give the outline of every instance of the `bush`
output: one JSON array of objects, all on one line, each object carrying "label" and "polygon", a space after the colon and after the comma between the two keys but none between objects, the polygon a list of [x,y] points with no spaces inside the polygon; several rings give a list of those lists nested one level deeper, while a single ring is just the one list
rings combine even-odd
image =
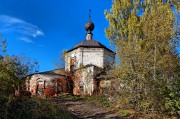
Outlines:
[{"label": "bush", "polygon": [[4,96],[5,95],[0,95],[0,108],[1,106],[0,111],[0,118],[2,119],[7,118],[5,116],[7,107],[8,99],[9,101],[8,97]]},{"label": "bush", "polygon": [[[162,87],[161,93],[161,97],[164,97],[162,98],[165,108],[165,110],[172,115],[180,115],[180,95],[179,86],[180,82],[176,83],[178,84],[173,84],[173,86],[167,86],[163,88]],[[180,81],[179,79],[178,81]]]},{"label": "bush", "polygon": [[[38,99],[33,97],[34,98],[26,97],[16,97],[12,99],[8,105],[3,105],[1,109],[1,111],[1,112],[5,112],[6,110],[2,110],[3,109],[7,109],[7,111],[7,113],[1,113],[1,116],[0,118],[15,119],[70,119],[72,118],[70,114],[62,110],[58,107],[47,101],[42,99]],[[2,101],[7,102],[7,100],[6,98],[2,99],[1,97],[1,101],[2,103],[4,102]],[[3,104],[8,104],[6,103],[5,103]]]}]

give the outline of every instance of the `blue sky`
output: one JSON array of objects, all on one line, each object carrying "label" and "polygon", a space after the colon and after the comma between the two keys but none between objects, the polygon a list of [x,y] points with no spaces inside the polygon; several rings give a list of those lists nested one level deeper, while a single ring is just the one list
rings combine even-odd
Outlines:
[{"label": "blue sky", "polygon": [[8,47],[8,54],[12,54],[19,55],[25,54],[26,57],[29,57],[33,60],[37,60],[39,63],[39,71],[45,71],[55,69],[53,61],[58,61],[58,57],[61,51],[65,49],[70,49],[76,44],[84,40],[86,32],[84,28],[85,23],[88,21],[88,12],[90,8],[92,12],[91,20],[95,25],[95,29],[93,32],[93,38],[102,43],[109,48],[114,48],[109,42],[105,35],[104,29],[108,27],[108,21],[105,19],[104,10],[110,10],[112,4],[111,0],[0,0],[0,33],[7,39]]},{"label": "blue sky", "polygon": [[[113,46],[109,42],[105,35],[104,29],[108,27],[108,21],[105,19],[104,10],[110,10],[112,4],[112,0],[0,0],[0,33],[7,39],[8,47],[8,54],[23,55],[39,62],[39,71],[45,71],[55,69],[53,61],[58,62],[58,58],[62,50],[70,49],[76,44],[84,40],[86,32],[84,28],[85,23],[88,21],[89,8],[92,12],[91,16],[91,21],[95,23],[95,28],[93,32],[93,38],[98,41],[102,43],[109,48],[113,50]],[[178,50],[180,52],[180,46]]]}]

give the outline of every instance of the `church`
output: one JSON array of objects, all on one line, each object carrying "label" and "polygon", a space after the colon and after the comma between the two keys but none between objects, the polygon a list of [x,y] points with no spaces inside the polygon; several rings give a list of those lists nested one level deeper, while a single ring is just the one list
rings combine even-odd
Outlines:
[{"label": "church", "polygon": [[44,72],[42,72],[34,74],[27,76],[26,81],[26,89],[32,93],[32,95],[41,95],[50,96],[57,95],[60,93],[68,93],[76,95],[91,95],[98,94],[100,93],[102,88],[105,87],[110,86],[110,80],[106,80],[101,78],[98,78],[99,74],[100,76],[104,70],[104,69],[108,68],[108,69],[114,66],[115,60],[115,52],[105,46],[99,42],[93,39],[93,35],[92,31],[93,31],[95,27],[94,23],[89,20],[85,25],[85,30],[87,31],[85,39],[81,42],[77,44],[65,53],[65,68]]}]

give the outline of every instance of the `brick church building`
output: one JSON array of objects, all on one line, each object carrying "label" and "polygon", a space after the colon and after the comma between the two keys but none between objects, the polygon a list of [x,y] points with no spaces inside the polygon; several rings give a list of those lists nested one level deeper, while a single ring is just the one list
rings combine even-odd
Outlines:
[{"label": "brick church building", "polygon": [[85,28],[87,32],[85,40],[77,44],[65,53],[65,68],[34,74],[27,76],[26,81],[26,87],[28,91],[31,91],[32,95],[49,95],[51,96],[56,95],[60,93],[70,93],[76,95],[89,95],[98,94],[101,90],[102,88],[110,85],[110,81],[108,80],[98,78],[99,75],[103,72],[105,68],[114,66],[115,60],[115,52],[114,52],[99,42],[95,40],[91,37],[93,37],[92,31],[93,31],[95,26],[93,25],[95,24],[90,21],[89,21],[85,24]]}]

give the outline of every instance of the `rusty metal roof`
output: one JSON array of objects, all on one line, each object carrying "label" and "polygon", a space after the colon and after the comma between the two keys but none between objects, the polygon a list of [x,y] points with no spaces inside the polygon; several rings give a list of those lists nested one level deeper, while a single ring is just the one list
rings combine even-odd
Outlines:
[{"label": "rusty metal roof", "polygon": [[81,42],[76,45],[71,49],[67,52],[69,52],[76,49],[80,47],[89,48],[103,48],[113,53],[115,53],[115,52],[111,50],[99,42],[95,40],[85,40]]}]

